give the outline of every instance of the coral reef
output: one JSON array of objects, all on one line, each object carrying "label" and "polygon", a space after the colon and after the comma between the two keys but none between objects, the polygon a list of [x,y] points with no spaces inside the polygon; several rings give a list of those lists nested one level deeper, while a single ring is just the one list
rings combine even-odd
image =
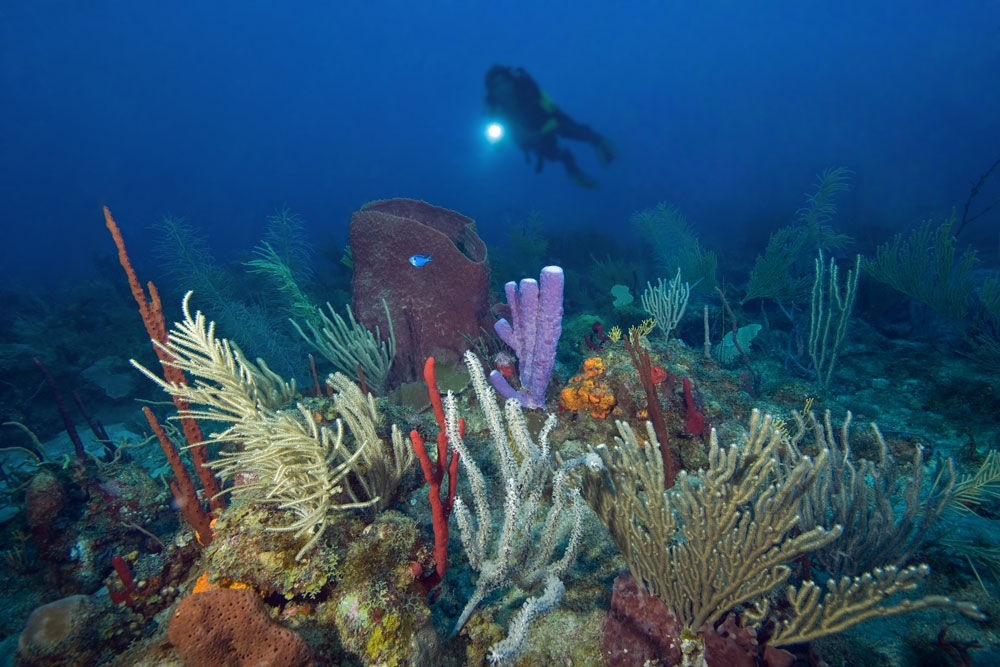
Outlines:
[{"label": "coral reef", "polygon": [[[134,439],[93,434],[49,436],[73,424],[51,405],[39,439],[23,425],[12,425],[0,472],[8,494],[0,515],[5,648],[23,664],[55,664],[66,654],[90,664],[310,664],[323,665],[641,664],[776,665],[879,661],[902,666],[935,653],[991,665],[1000,647],[975,604],[996,616],[998,443],[1000,402],[990,360],[1000,298],[995,275],[972,275],[948,228],[922,227],[880,260],[926,254],[960,281],[938,286],[961,297],[963,318],[948,338],[922,339],[883,320],[866,285],[851,271],[853,314],[840,320],[834,252],[847,239],[833,228],[833,198],[845,188],[847,171],[830,169],[748,280],[711,292],[716,266],[675,210],[660,206],[635,220],[664,266],[593,257],[595,246],[619,242],[595,231],[547,244],[559,257],[560,307],[532,308],[531,282],[513,295],[502,339],[479,336],[490,323],[486,250],[468,217],[408,199],[372,203],[354,215],[351,241],[357,294],[352,309],[382,346],[388,309],[403,352],[382,390],[379,373],[315,375],[303,388],[249,357],[185,299],[179,320],[169,331],[155,289],[144,292],[120,245],[122,260],[165,374],[145,373],[171,397],[175,412],[153,404],[133,416]],[[658,274],[675,276],[679,265],[699,306],[695,318],[681,306],[688,290],[661,284],[660,336],[635,304],[615,307],[608,290],[616,282],[619,299]],[[291,286],[302,249],[297,220],[283,210],[275,221],[291,242],[258,249],[256,266]],[[104,398],[106,374],[124,364],[123,353],[101,346],[99,356],[85,355],[91,395]],[[823,338],[830,313],[829,339],[840,339],[835,373],[828,354],[809,362],[810,331]],[[38,353],[65,388],[72,372],[49,362],[67,355]],[[810,328],[808,278],[824,315]],[[290,303],[305,318],[308,294],[300,289]],[[485,378],[484,365],[504,380],[498,393]],[[543,269],[537,301],[557,277]],[[453,364],[468,346],[468,372]],[[812,252],[824,248],[817,282]],[[551,326],[564,303],[567,321]],[[423,382],[398,384],[422,370]],[[238,291],[257,289],[255,277]]]}]

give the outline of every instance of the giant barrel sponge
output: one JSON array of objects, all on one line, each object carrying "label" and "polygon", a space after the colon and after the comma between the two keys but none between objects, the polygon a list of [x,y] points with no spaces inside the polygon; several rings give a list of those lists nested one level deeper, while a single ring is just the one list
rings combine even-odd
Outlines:
[{"label": "giant barrel sponge", "polygon": [[[368,203],[352,215],[349,240],[353,262],[352,308],[357,318],[373,332],[377,325],[384,336],[388,331],[382,299],[388,304],[398,349],[389,379],[392,384],[417,379],[427,356],[433,356],[440,361],[459,361],[468,344],[462,334],[474,339],[481,335],[481,329],[492,325],[488,299],[490,277],[486,246],[477,234],[474,220],[453,211],[412,199],[391,199]],[[432,260],[417,267],[408,260],[415,255],[429,256]]]}]

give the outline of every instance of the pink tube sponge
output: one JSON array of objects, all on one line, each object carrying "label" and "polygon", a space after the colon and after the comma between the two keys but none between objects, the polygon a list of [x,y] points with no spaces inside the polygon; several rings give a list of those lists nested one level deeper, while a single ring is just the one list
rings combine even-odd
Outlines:
[{"label": "pink tube sponge", "polygon": [[491,372],[490,379],[497,391],[506,398],[517,398],[525,408],[536,409],[544,407],[546,390],[554,367],[557,346],[561,333],[561,321],[563,313],[563,294],[565,277],[562,268],[557,266],[546,266],[541,271],[539,281],[532,279],[522,279],[519,285],[512,281],[505,284],[505,291],[508,304],[511,310],[511,322],[504,319],[497,321],[494,328],[499,337],[515,351],[518,361],[518,368],[522,387],[520,391],[513,389],[500,372],[496,371]]}]

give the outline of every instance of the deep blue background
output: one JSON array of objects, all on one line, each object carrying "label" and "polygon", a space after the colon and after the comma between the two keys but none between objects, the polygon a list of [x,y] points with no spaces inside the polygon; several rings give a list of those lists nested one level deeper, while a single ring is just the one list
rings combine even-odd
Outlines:
[{"label": "deep blue background", "polygon": [[[76,277],[90,271],[92,255],[112,250],[98,207],[109,204],[141,262],[149,259],[149,223],[165,213],[183,215],[207,232],[221,260],[258,242],[266,216],[285,203],[305,217],[313,238],[345,237],[350,212],[368,200],[396,196],[418,197],[474,216],[487,242],[504,237],[504,221],[537,209],[550,226],[601,225],[616,233],[633,211],[669,199],[682,207],[708,245],[755,254],[769,229],[787,222],[823,167],[843,165],[856,171],[854,191],[842,199],[840,226],[875,240],[963,203],[973,180],[1000,155],[1000,8],[996,1],[698,2],[607,1],[537,2],[176,2],[31,0],[0,6],[0,265],[4,281],[28,284],[42,276]],[[525,66],[565,111],[612,138],[621,159],[604,171],[586,145],[575,149],[584,167],[603,184],[598,192],[577,189],[554,164],[537,176],[515,148],[496,151],[483,142],[482,76],[492,62]],[[969,237],[996,253],[998,219],[997,215],[976,226]]]}]

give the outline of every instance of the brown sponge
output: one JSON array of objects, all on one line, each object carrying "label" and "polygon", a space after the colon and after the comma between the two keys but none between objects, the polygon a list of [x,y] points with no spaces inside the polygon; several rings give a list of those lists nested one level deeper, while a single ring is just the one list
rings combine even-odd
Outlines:
[{"label": "brown sponge", "polygon": [[273,622],[269,617],[262,601],[254,591],[242,589],[216,589],[190,595],[180,602],[169,624],[168,637],[189,667],[238,667],[259,666],[304,667],[313,664],[308,647],[298,634]]}]

